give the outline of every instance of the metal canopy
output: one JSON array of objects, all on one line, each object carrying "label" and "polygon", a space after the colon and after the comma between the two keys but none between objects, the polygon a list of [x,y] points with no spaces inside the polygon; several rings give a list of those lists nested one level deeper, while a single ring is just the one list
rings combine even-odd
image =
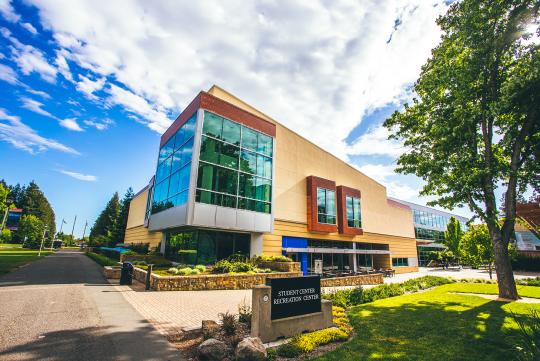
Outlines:
[{"label": "metal canopy", "polygon": [[284,251],[294,253],[317,253],[340,254],[371,254],[375,255],[380,254],[390,254],[390,251],[386,250],[376,250],[354,249],[349,249],[327,248],[297,248],[291,247],[293,248],[283,248]]}]

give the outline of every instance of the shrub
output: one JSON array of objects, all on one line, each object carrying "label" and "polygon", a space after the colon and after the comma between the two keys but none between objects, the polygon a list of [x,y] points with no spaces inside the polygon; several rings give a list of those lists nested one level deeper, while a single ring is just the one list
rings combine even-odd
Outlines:
[{"label": "shrub", "polygon": [[337,341],[343,341],[348,339],[349,335],[348,333],[338,328],[328,328],[296,336],[292,339],[290,343],[296,346],[300,350],[305,353],[313,351],[316,347]]},{"label": "shrub", "polygon": [[235,334],[236,331],[238,327],[238,323],[237,319],[235,315],[228,312],[224,312],[226,313],[220,313],[219,315],[221,326],[222,329],[225,334],[229,336]]},{"label": "shrub", "polygon": [[290,343],[286,343],[279,346],[276,351],[277,355],[281,357],[290,358],[294,358],[299,356],[302,354],[302,350],[296,345],[291,342]]},{"label": "shrub", "polygon": [[108,266],[118,266],[118,262],[103,255],[94,253],[92,252],[88,252],[85,254],[103,267]]},{"label": "shrub", "polygon": [[536,309],[532,309],[528,315],[522,316],[513,315],[514,320],[517,324],[519,333],[515,339],[516,359],[522,361],[527,361],[540,360],[540,314]]},{"label": "shrub", "polygon": [[201,272],[206,272],[206,266],[204,265],[195,265],[197,266],[193,267]]},{"label": "shrub", "polygon": [[238,318],[239,322],[245,323],[247,324],[251,323],[252,313],[251,307],[250,305],[246,303],[246,299],[244,298],[242,302],[238,305],[238,311],[239,315]]},{"label": "shrub", "polygon": [[147,266],[147,262],[146,262],[142,260],[136,260],[131,263],[134,265],[136,265]]},{"label": "shrub", "polygon": [[244,272],[253,271],[254,267],[251,263],[238,261],[220,260],[214,265],[212,269],[212,273],[216,273],[218,274],[225,273]]},{"label": "shrub", "polygon": [[537,278],[530,278],[526,279],[516,280],[516,283],[519,285],[536,286],[540,286],[540,277],[535,277]]},{"label": "shrub", "polygon": [[522,254],[518,254],[514,260],[512,260],[512,269],[516,270],[537,272],[540,271],[540,259],[537,257],[529,256]]},{"label": "shrub", "polygon": [[405,293],[404,289],[398,284],[383,284],[372,288],[364,290],[362,298],[363,303],[372,302],[376,300],[402,295]]},{"label": "shrub", "polygon": [[290,262],[294,261],[290,258],[282,255],[277,256],[273,256],[259,255],[261,256],[256,256],[252,259],[253,263],[257,264],[263,262]]},{"label": "shrub", "polygon": [[192,268],[194,269],[191,269],[190,275],[197,275],[201,274],[201,271],[198,269]]},{"label": "shrub", "polygon": [[178,274],[178,269],[173,267],[171,268],[170,269],[169,267],[168,272],[174,275]]},{"label": "shrub", "polygon": [[278,354],[277,350],[274,348],[268,348],[267,351],[267,361],[273,361],[277,358]]},{"label": "shrub", "polygon": [[192,269],[188,267],[183,268],[177,269],[177,274],[180,275],[190,275],[192,271]]},{"label": "shrub", "polygon": [[5,243],[11,243],[12,239],[12,234],[10,230],[11,229],[4,228],[6,229],[3,229],[0,235],[0,242]]},{"label": "shrub", "polygon": [[134,252],[136,252],[136,254],[147,254],[149,250],[149,243],[133,243],[128,247]]}]

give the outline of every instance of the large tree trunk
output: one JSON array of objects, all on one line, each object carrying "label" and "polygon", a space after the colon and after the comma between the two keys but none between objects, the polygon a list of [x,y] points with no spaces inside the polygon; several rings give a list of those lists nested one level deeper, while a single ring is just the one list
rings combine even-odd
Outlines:
[{"label": "large tree trunk", "polygon": [[492,234],[492,238],[494,254],[494,260],[497,277],[497,281],[499,290],[499,298],[515,300],[519,299],[518,295],[510,260],[508,249],[508,240],[504,240],[500,231],[494,231]]}]

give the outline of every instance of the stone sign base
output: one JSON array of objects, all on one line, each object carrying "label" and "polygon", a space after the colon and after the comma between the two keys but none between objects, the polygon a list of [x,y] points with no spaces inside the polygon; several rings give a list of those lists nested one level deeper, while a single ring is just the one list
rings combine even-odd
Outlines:
[{"label": "stone sign base", "polygon": [[332,302],[328,300],[321,300],[321,312],[318,312],[304,315],[285,318],[275,320],[271,320],[271,286],[260,285],[253,288],[252,293],[252,308],[251,335],[254,337],[259,337],[264,343],[273,341],[282,338],[291,337],[302,333],[331,327],[333,326],[332,317]]}]

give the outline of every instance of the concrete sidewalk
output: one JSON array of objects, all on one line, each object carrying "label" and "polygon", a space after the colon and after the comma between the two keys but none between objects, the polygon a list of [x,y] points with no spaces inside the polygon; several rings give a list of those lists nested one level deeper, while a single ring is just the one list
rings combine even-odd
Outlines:
[{"label": "concrete sidewalk", "polygon": [[103,276],[101,267],[81,253],[71,250],[63,250],[19,269],[0,278],[0,353],[0,360],[180,360],[179,352],[147,322]]}]

